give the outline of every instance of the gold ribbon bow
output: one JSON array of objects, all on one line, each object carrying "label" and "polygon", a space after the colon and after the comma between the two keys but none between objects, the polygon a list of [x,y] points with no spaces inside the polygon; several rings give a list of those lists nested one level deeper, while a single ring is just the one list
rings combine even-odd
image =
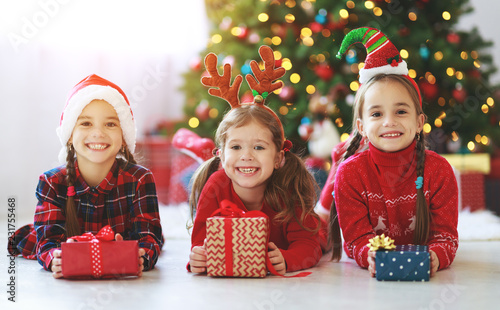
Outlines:
[{"label": "gold ribbon bow", "polygon": [[387,236],[387,237],[383,234],[370,239],[369,238],[369,242],[367,245],[370,249],[371,251],[384,250],[392,250],[396,248],[394,244],[394,240]]}]

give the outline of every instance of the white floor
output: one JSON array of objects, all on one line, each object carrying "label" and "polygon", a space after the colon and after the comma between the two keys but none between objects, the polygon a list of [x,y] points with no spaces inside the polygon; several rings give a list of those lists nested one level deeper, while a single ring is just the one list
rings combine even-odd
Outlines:
[{"label": "white floor", "polygon": [[[353,260],[344,258],[338,263],[331,262],[326,255],[317,267],[310,269],[313,273],[305,278],[282,278],[271,276],[261,279],[217,278],[190,274],[185,269],[190,247],[189,239],[184,236],[176,236],[170,232],[166,235],[167,240],[156,269],[145,273],[142,278],[122,280],[104,280],[82,281],[53,279],[50,273],[43,270],[37,262],[19,258],[15,259],[16,275],[16,303],[8,302],[9,276],[8,272],[9,262],[5,248],[5,229],[0,234],[1,245],[0,270],[0,309],[134,309],[154,307],[161,309],[307,309],[488,309],[497,308],[500,289],[500,241],[475,241],[461,242],[456,259],[451,268],[439,272],[427,283],[395,282],[379,282],[369,276],[367,271],[359,268]],[[168,218],[161,218],[164,225],[170,224]],[[0,220],[4,228],[6,223]]]}]

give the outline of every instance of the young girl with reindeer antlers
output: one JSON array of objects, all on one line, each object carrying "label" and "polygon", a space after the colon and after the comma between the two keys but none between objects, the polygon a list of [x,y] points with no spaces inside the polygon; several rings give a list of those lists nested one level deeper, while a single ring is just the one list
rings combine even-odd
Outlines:
[{"label": "young girl with reindeer antlers", "polygon": [[[334,184],[334,204],[331,208],[331,235],[334,242],[334,258],[339,258],[341,253],[339,223],[345,242],[344,247],[349,257],[354,258],[359,266],[369,269],[371,275],[375,276],[375,252],[369,250],[368,243],[371,238],[383,233],[395,240],[395,244],[411,244],[428,245],[431,259],[431,276],[438,270],[448,267],[453,262],[458,246],[457,224],[458,220],[458,193],[457,184],[451,166],[444,158],[433,152],[425,149],[425,138],[423,128],[426,117],[422,109],[422,102],[418,86],[408,74],[406,62],[402,60],[397,49],[382,32],[373,28],[357,28],[348,33],[341,46],[338,57],[345,53],[353,43],[363,43],[367,51],[365,66],[360,72],[360,87],[355,98],[352,134],[346,145],[344,155],[337,169]],[[362,150],[364,143],[368,141],[368,150]]]},{"label": "young girl with reindeer antlers", "polygon": [[197,273],[206,272],[206,252],[204,242],[206,235],[206,221],[225,199],[230,200],[244,211],[259,210],[271,218],[268,252],[270,260],[277,272],[282,275],[289,271],[294,271],[311,267],[317,264],[322,254],[318,234],[318,218],[313,209],[315,202],[315,182],[300,158],[291,152],[291,142],[285,139],[282,125],[276,114],[263,103],[266,96],[282,86],[282,81],[273,82],[285,74],[285,68],[275,68],[275,61],[272,49],[263,45],[259,50],[266,69],[261,71],[256,61],[252,61],[250,65],[255,77],[247,74],[246,79],[254,94],[254,102],[239,104],[238,93],[243,78],[239,75],[235,78],[233,85],[230,84],[231,74],[230,64],[225,64],[222,77],[217,70],[217,56],[211,53],[206,56],[205,65],[211,77],[203,77],[202,82],[205,86],[212,87],[209,91],[211,95],[225,99],[231,106],[231,110],[225,115],[216,132],[217,155],[204,163],[195,173],[190,202],[192,217],[196,209],[192,236],[192,247],[189,264],[190,271]]}]

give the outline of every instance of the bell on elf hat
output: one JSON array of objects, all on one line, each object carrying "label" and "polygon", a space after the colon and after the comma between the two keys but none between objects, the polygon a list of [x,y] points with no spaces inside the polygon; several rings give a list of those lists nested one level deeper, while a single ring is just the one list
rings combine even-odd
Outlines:
[{"label": "bell on elf hat", "polygon": [[400,55],[399,51],[387,37],[379,29],[367,27],[362,27],[350,31],[343,40],[337,56],[340,59],[349,49],[354,43],[361,43],[365,46],[367,53],[364,66],[359,73],[359,82],[362,84],[367,82],[373,77],[379,74],[390,74],[401,75],[407,78],[417,90],[421,105],[422,103],[420,91],[416,83],[408,74],[408,69],[407,64]]},{"label": "bell on elf hat", "polygon": [[133,153],[135,149],[136,137],[136,129],[133,114],[127,97],[120,87],[109,81],[94,74],[88,76],[74,86],[70,94],[60,120],[60,124],[56,131],[62,145],[63,146],[59,154],[58,158],[61,163],[65,162],[67,154],[67,144],[72,134],[75,125],[79,116],[85,107],[93,100],[103,100],[110,104],[115,110],[119,119],[123,137],[129,151]]}]

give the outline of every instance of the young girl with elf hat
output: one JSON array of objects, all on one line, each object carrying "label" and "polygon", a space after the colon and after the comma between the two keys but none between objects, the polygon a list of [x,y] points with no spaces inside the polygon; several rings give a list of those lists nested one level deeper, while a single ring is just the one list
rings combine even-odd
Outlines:
[{"label": "young girl with elf hat", "polygon": [[149,170],[136,164],[133,154],[136,140],[136,130],[134,118],[126,95],[117,85],[96,75],[90,75],[81,81],[73,88],[61,117],[57,133],[63,147],[58,158],[66,164],[46,172],[40,176],[36,192],[38,200],[33,225],[27,225],[16,232],[9,244],[9,251],[12,255],[21,254],[28,259],[37,259],[46,270],[50,270],[55,278],[62,278],[61,243],[66,241],[71,242],[71,237],[87,232],[95,233],[108,224],[116,234],[115,240],[139,240],[140,271],[153,268],[157,261],[163,242],[154,177]]},{"label": "young girl with elf hat", "polygon": [[[334,203],[330,210],[330,235],[334,245],[333,258],[341,258],[339,223],[345,241],[344,248],[348,256],[355,259],[359,266],[369,269],[371,276],[375,275],[374,252],[369,251],[368,240],[383,233],[395,240],[395,244],[413,244],[428,245],[431,257],[431,276],[438,270],[446,268],[453,262],[458,246],[457,224],[458,220],[458,192],[456,180],[450,164],[441,156],[425,148],[425,134],[423,128],[426,118],[422,110],[422,100],[416,83],[408,74],[407,66],[396,48],[383,33],[377,29],[364,27],[353,30],[343,40],[338,57],[345,53],[353,43],[362,43],[368,51],[364,68],[360,70],[360,87],[356,95],[354,107],[353,128],[350,138],[343,149],[343,155],[336,171],[333,187]],[[360,150],[368,142],[368,150]]]}]

